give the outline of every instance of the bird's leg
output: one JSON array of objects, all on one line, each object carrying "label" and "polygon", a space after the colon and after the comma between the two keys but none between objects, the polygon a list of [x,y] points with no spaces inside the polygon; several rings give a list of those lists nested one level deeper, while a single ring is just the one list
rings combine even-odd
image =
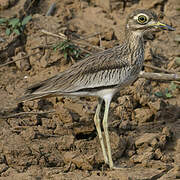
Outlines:
[{"label": "bird's leg", "polygon": [[108,98],[103,100],[105,100],[105,108],[103,122],[103,126],[105,134],[105,136],[107,147],[108,154],[109,164],[110,169],[114,168],[113,167],[112,155],[111,151],[110,140],[108,130],[108,121],[107,123],[108,119],[108,116],[109,108],[111,100],[112,99]]},{"label": "bird's leg", "polygon": [[102,133],[100,123],[99,112],[100,114],[101,107],[103,100],[99,98],[98,100],[98,104],[96,110],[95,116],[94,117],[94,121],[98,134],[102,150],[104,158],[105,163],[108,164],[108,159],[105,147],[104,142],[102,135]]}]

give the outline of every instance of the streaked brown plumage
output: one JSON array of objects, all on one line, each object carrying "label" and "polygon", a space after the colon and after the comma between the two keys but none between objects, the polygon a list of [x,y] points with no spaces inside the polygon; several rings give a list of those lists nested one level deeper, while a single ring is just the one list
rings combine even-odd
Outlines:
[{"label": "streaked brown plumage", "polygon": [[[144,59],[144,44],[143,35],[145,32],[158,27],[171,30],[175,30],[173,28],[165,24],[159,22],[155,13],[149,10],[136,10],[127,18],[126,29],[126,35],[125,40],[123,44],[101,52],[95,54],[85,59],[74,65],[69,69],[51,78],[34,85],[28,88],[24,96],[19,101],[24,101],[36,99],[43,97],[50,96],[66,95],[73,96],[95,96],[99,97],[99,101],[94,119],[101,145],[105,162],[109,164],[110,168],[114,167],[112,159],[110,143],[109,141],[108,126],[107,122],[108,118],[108,112],[110,103],[113,96],[121,89],[125,87],[135,81],[142,67]],[[100,122],[99,115],[101,107],[103,100],[105,101],[105,109],[103,121],[103,125],[107,147],[107,153],[106,151],[102,134],[100,126]]]}]

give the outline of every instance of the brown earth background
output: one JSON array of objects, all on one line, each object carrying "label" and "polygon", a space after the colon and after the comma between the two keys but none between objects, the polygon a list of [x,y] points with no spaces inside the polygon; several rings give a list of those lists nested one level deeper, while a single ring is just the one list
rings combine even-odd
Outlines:
[{"label": "brown earth background", "polygon": [[[169,72],[180,72],[180,51],[179,47],[180,39],[180,0],[55,0],[0,0],[0,18],[22,17],[31,14],[33,19],[26,25],[26,30],[19,36],[15,34],[6,35],[4,26],[0,26],[0,114],[0,180],[32,180],[51,179],[64,180],[69,179],[120,180],[167,180],[180,179],[180,84],[176,81],[172,89],[172,82],[158,81],[151,81],[140,77],[134,84],[115,96],[112,102],[109,117],[109,127],[112,151],[115,164],[122,168],[112,171],[105,165],[93,119],[98,99],[88,97],[80,98],[58,97],[36,100],[18,104],[13,103],[15,99],[21,96],[26,88],[35,83],[48,78],[66,69],[83,58],[88,53],[83,50],[93,53],[98,51],[102,48],[109,48],[123,41],[124,37],[124,26],[127,15],[135,9],[152,9],[157,12],[162,22],[169,24],[176,28],[174,32],[158,31],[147,35],[146,42],[145,64],[165,69]],[[70,40],[74,40],[82,49],[80,57],[76,58],[72,57],[66,60],[62,51],[51,49],[52,45],[59,43],[63,39],[42,33],[43,30],[56,34],[65,34]],[[46,16],[46,12],[54,1],[57,8],[52,16]],[[142,69],[147,72],[161,72],[146,66]],[[24,57],[25,58],[5,66],[3,64],[17,60]],[[164,93],[168,89],[172,97],[167,97]],[[161,92],[162,97],[157,97],[157,92]]]}]

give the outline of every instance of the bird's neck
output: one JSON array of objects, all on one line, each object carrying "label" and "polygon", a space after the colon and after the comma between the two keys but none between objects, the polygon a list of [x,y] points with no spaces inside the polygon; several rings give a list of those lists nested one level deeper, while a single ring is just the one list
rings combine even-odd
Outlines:
[{"label": "bird's neck", "polygon": [[[144,57],[144,41],[142,32],[136,31],[126,31],[126,40],[125,40],[129,50],[129,52],[131,56],[131,58],[129,58],[131,62],[129,63],[134,64],[139,63],[143,63]],[[139,59],[143,62],[138,62],[139,60]]]},{"label": "bird's neck", "polygon": [[135,31],[127,31],[126,34],[126,44],[128,44],[130,50],[135,51],[139,49],[139,48],[143,48],[144,50],[144,43],[143,34],[141,32]]}]

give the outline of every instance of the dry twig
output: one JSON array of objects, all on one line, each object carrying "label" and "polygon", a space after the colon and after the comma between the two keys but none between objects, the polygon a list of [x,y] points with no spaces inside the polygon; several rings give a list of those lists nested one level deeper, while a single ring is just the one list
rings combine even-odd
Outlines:
[{"label": "dry twig", "polygon": [[19,61],[25,59],[29,57],[37,54],[41,52],[40,51],[35,53],[34,53],[23,57],[9,62],[5,63],[1,65],[0,64],[0,68],[1,68],[8,65],[13,63],[17,61]]},{"label": "dry twig", "polygon": [[56,3],[52,3],[48,10],[46,14],[46,16],[51,16],[54,12],[56,8]]},{"label": "dry twig", "polygon": [[169,70],[164,69],[162,68],[156,67],[152,65],[144,64],[144,67],[146,67],[156,70],[163,72],[169,73],[172,74],[176,73],[176,72]]},{"label": "dry twig", "polygon": [[1,116],[0,118],[4,119],[9,118],[13,118],[18,116],[22,116],[35,114],[39,115],[37,114],[42,114],[53,113],[56,111],[54,110],[50,111],[40,112],[23,112],[12,114],[5,116]]},{"label": "dry twig", "polygon": [[157,80],[172,81],[180,81],[180,75],[176,74],[172,74],[158,73],[153,73],[141,71],[139,75],[139,78],[144,78],[152,80]]},{"label": "dry twig", "polygon": [[[33,4],[36,0],[32,0],[29,4],[27,8],[25,9],[27,10],[23,9],[24,16],[25,15],[26,15],[29,10],[32,6]],[[25,11],[24,12],[24,10],[25,10]]]},{"label": "dry twig", "polygon": [[[98,50],[103,50],[105,49],[98,46],[96,46],[86,42],[83,43],[78,40],[72,40],[70,41],[77,45],[89,46]],[[59,34],[59,35],[49,32],[45,30],[41,30],[42,33],[56,37],[60,38],[64,40],[67,40],[67,38],[64,34],[60,33]]]},{"label": "dry twig", "polygon": [[87,39],[95,36],[101,34],[101,32],[98,32],[94,33],[84,37],[79,37],[80,40],[86,40]]}]

